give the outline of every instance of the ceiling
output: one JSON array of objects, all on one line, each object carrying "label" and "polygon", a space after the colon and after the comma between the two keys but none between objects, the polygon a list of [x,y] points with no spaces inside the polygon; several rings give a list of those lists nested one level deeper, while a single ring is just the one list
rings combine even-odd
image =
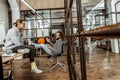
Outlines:
[{"label": "ceiling", "polygon": [[[29,4],[35,9],[44,9],[57,8],[64,8],[64,0],[24,0]],[[94,6],[100,2],[102,0],[81,0],[82,4],[82,6]],[[20,7],[20,10],[30,10],[25,4],[20,1],[22,0],[17,0],[18,3]],[[76,4],[76,0],[74,0],[74,4]],[[69,1],[70,0],[68,0],[68,1]]]},{"label": "ceiling", "polygon": [[[64,0],[24,0],[35,9],[45,9],[58,8],[64,8]],[[17,0],[20,7],[20,10],[30,10],[21,0]]]}]

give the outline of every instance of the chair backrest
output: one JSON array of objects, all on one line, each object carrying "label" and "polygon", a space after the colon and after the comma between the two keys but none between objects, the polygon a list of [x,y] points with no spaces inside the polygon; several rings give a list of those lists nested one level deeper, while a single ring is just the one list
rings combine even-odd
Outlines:
[{"label": "chair backrest", "polygon": [[63,42],[62,46],[62,50],[61,53],[56,55],[57,56],[61,56],[64,52],[64,46],[66,43],[67,42]]},{"label": "chair backrest", "polygon": [[64,51],[63,50],[63,46],[62,44],[62,48],[61,55]]},{"label": "chair backrest", "polygon": [[68,42],[63,42],[62,47],[62,53],[64,53],[64,47],[67,43]]}]

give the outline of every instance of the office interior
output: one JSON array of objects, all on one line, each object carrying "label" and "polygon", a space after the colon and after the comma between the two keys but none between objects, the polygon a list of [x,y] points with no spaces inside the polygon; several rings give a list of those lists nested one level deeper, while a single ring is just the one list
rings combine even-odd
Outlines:
[{"label": "office interior", "polygon": [[[119,80],[120,78],[120,38],[120,18],[119,20],[120,14],[120,0],[0,0],[0,80]],[[4,47],[6,37],[8,30],[15,26],[13,24],[17,19],[21,19],[24,20],[25,26],[23,35],[24,43],[25,45],[29,45],[28,40],[29,38],[32,42],[40,44],[42,43],[38,43],[38,39],[42,39],[46,36],[49,36],[51,38],[53,34],[54,34],[58,31],[60,31],[64,34],[65,40],[63,46],[63,50],[60,56],[57,56],[57,58],[53,56],[49,59],[48,60],[48,56],[44,50],[40,48],[36,48],[34,53],[35,55],[36,64],[37,64],[39,68],[43,70],[43,72],[39,74],[31,73],[29,60],[27,54],[23,52],[15,57],[11,59],[11,56],[2,56],[5,52],[5,45]],[[55,68],[51,70],[51,68],[56,62],[58,58],[60,63],[64,64],[63,68],[59,65],[55,66]],[[13,53],[11,51],[8,55]],[[6,76],[9,79],[5,79]],[[3,61],[6,60],[5,64]]]}]

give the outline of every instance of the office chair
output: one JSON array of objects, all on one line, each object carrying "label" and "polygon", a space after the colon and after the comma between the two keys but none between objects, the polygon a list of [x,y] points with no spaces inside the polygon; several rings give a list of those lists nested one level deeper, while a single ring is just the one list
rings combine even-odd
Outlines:
[{"label": "office chair", "polygon": [[53,58],[54,58],[56,63],[54,64],[53,65],[50,69],[50,73],[55,67],[60,66],[64,71],[65,73],[66,71],[65,64],[64,64],[59,61],[59,57],[61,57],[63,53],[63,47],[62,45],[62,50],[61,54],[54,55]]}]

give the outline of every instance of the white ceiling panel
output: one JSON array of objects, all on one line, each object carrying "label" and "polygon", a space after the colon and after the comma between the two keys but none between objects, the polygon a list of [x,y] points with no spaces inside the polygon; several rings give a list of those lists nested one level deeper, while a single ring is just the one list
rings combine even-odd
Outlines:
[{"label": "white ceiling panel", "polygon": [[[43,9],[56,8],[64,8],[64,0],[25,0],[27,3],[35,9]],[[17,0],[19,4],[20,8],[20,10],[30,10],[24,3],[23,4],[21,0]]]}]

